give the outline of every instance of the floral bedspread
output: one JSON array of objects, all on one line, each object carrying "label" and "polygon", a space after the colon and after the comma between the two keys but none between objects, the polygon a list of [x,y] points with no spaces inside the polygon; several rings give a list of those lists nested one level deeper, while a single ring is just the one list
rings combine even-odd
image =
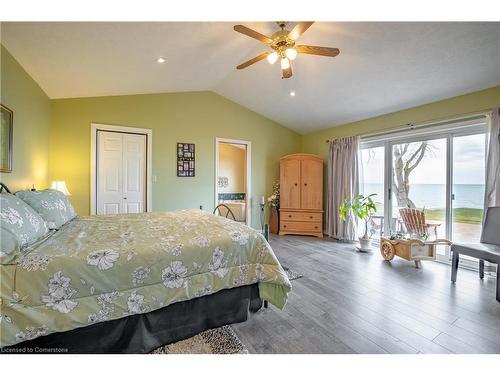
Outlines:
[{"label": "floral bedspread", "polygon": [[260,296],[280,308],[284,308],[291,285],[270,246],[260,233],[242,224],[201,211],[190,210],[177,212],[77,217],[32,250],[15,259],[12,265],[0,265],[0,347],[11,345],[55,332],[65,331],[99,322],[151,311],[176,302],[214,293],[223,289],[259,283]]}]

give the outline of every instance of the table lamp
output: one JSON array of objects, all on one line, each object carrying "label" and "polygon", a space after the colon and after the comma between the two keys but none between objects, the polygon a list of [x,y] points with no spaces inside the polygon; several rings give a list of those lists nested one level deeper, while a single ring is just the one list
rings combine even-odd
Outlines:
[{"label": "table lamp", "polygon": [[51,187],[51,189],[57,190],[63,193],[63,194],[67,196],[71,195],[69,191],[66,186],[65,181],[53,181]]}]

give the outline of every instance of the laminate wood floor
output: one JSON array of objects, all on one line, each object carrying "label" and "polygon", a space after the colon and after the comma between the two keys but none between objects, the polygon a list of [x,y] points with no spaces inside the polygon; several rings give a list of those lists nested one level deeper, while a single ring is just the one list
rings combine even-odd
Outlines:
[{"label": "laminate wood floor", "polygon": [[413,263],[396,257],[391,263],[384,261],[378,251],[368,254],[355,252],[351,245],[309,237],[295,236],[271,236],[270,243],[281,263],[303,274],[303,278],[292,280],[293,289],[285,309],[281,311],[270,304],[268,309],[263,309],[243,323],[232,325],[235,331],[251,353],[500,353],[500,303],[495,300],[496,279],[487,275],[481,280],[476,272],[459,269],[456,286],[450,283],[450,267],[436,262],[423,262],[422,269],[416,269]]}]

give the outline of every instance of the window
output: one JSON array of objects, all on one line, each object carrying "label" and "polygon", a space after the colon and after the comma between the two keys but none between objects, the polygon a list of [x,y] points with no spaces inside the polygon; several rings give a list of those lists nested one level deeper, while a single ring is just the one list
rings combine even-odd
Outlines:
[{"label": "window", "polygon": [[[400,230],[402,226],[398,210],[403,207],[415,207],[424,210],[427,221],[434,225],[438,238],[446,238],[457,241],[479,241],[483,211],[486,147],[487,141],[485,116],[464,122],[457,122],[365,138],[361,140],[360,161],[360,190],[362,194],[377,193],[377,211],[374,222],[378,223],[372,233],[381,233],[380,224],[386,234]],[[449,248],[444,246],[438,249],[438,260],[448,262],[450,259]],[[464,266],[476,267],[475,260],[464,258]]]}]

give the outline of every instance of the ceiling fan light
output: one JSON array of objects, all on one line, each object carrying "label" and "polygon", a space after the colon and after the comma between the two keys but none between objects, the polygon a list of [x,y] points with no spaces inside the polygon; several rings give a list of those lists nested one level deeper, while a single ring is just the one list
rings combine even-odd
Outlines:
[{"label": "ceiling fan light", "polygon": [[278,59],[278,54],[275,50],[275,52],[273,52],[267,56],[267,60],[270,64],[274,64]]},{"label": "ceiling fan light", "polygon": [[293,61],[297,56],[297,50],[294,48],[288,48],[285,50],[285,54],[288,59]]},{"label": "ceiling fan light", "polygon": [[288,69],[290,66],[290,62],[288,58],[282,58],[281,61],[281,69],[284,70]]}]

